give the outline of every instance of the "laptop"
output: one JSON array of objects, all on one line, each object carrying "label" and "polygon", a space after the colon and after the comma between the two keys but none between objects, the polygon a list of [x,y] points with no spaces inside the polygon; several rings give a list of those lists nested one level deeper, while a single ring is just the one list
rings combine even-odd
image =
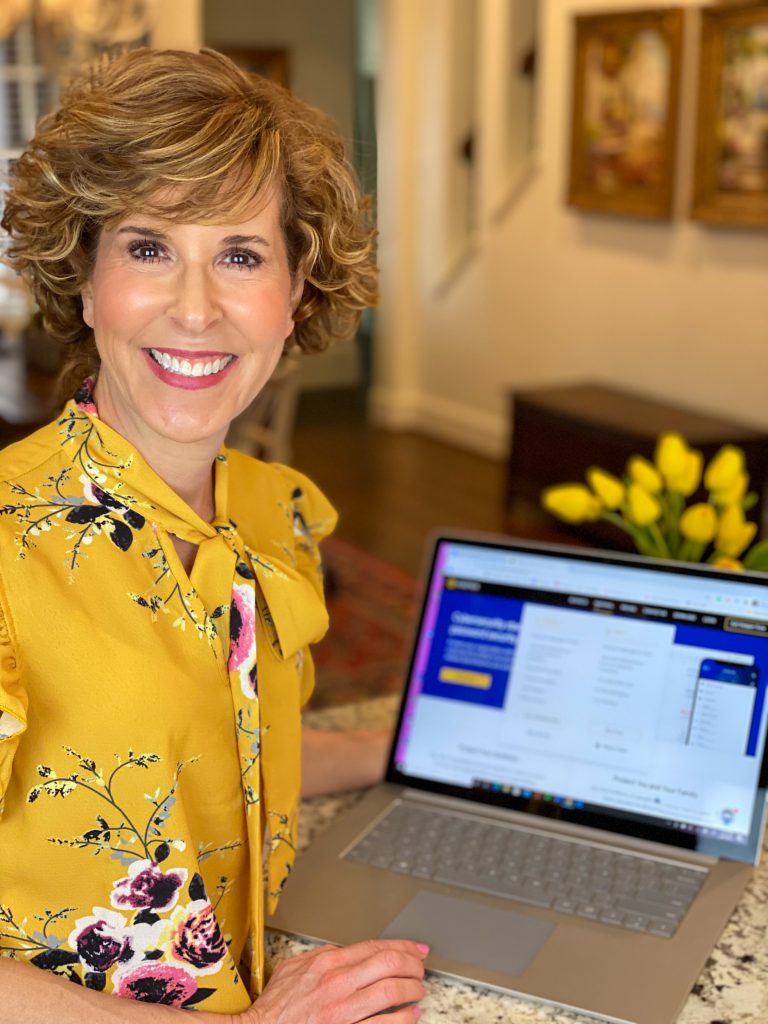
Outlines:
[{"label": "laptop", "polygon": [[489,537],[455,534],[436,537],[385,781],[374,788],[299,857],[270,927],[323,942],[347,944],[378,936],[411,938],[431,945],[426,967],[434,972],[616,1022],[666,1024],[675,1020],[758,862],[765,823],[768,654],[768,576]]}]

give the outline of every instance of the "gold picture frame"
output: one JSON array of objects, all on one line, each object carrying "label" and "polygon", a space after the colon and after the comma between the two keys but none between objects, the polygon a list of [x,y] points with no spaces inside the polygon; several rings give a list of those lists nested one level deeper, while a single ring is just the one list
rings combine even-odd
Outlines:
[{"label": "gold picture frame", "polygon": [[575,30],[570,167],[567,203],[575,208],[636,217],[670,218],[673,208],[684,10],[678,7],[653,10],[577,16],[574,25]]},{"label": "gold picture frame", "polygon": [[691,215],[694,219],[715,224],[755,227],[768,227],[768,3],[742,3],[701,10],[701,47],[695,172]]}]

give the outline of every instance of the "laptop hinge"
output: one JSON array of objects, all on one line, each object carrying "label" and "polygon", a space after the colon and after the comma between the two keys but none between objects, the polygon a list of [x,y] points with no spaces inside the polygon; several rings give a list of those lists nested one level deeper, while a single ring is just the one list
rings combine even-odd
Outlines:
[{"label": "laptop hinge", "polygon": [[454,813],[472,818],[484,817],[502,824],[510,824],[528,831],[562,836],[571,840],[602,847],[607,845],[639,855],[678,861],[704,868],[710,868],[718,863],[718,858],[693,851],[635,837],[532,815],[510,809],[475,803],[470,804],[467,800],[410,788],[403,786],[401,798],[413,803],[441,807]]}]

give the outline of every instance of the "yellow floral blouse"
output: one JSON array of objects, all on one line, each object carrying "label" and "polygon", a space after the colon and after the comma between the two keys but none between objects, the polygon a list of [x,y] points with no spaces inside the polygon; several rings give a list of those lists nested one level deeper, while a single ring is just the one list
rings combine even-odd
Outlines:
[{"label": "yellow floral blouse", "polygon": [[[316,542],[333,528],[336,514],[318,490],[294,469],[264,464],[225,448],[215,461],[215,520],[206,524],[157,476],[125,440],[100,421],[86,385],[56,421],[0,456],[0,952],[87,986],[128,998],[223,1013],[243,1012],[263,986],[264,850],[270,911],[290,870],[294,852],[300,773],[300,707],[313,688],[313,669],[306,648],[327,630]],[[200,546],[189,578],[177,557],[170,534]]]}]

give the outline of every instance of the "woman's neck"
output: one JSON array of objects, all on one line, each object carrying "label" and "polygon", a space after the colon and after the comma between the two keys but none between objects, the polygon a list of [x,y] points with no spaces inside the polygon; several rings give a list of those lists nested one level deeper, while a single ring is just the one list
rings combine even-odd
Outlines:
[{"label": "woman's neck", "polygon": [[216,437],[189,442],[181,442],[156,433],[141,418],[121,409],[120,403],[113,401],[109,388],[97,381],[94,391],[94,399],[100,419],[132,444],[147,463],[170,488],[198,515],[206,522],[211,522],[215,516],[214,463],[224,439]]}]

